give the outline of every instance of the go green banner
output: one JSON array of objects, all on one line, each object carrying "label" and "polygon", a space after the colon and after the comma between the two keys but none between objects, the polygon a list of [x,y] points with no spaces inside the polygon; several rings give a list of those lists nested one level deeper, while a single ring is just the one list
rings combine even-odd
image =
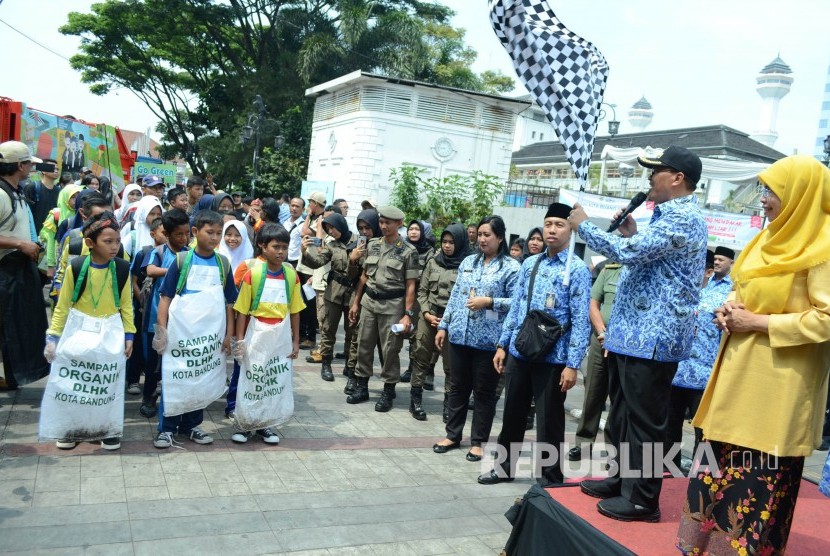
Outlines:
[{"label": "go green banner", "polygon": [[141,176],[147,176],[152,175],[159,176],[167,185],[175,185],[176,181],[176,174],[177,168],[175,164],[163,164],[144,162],[136,162],[134,169],[134,178]]}]

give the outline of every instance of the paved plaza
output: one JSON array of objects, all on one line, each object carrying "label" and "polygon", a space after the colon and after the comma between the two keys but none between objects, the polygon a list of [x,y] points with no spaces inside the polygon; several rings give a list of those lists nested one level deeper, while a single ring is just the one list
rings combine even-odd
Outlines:
[{"label": "paved plaza", "polygon": [[[424,392],[429,421],[418,422],[408,414],[409,386],[401,383],[393,411],[385,414],[374,412],[374,403],[382,386],[377,378],[370,383],[372,401],[354,406],[345,403],[341,365],[336,365],[337,380],[330,384],[319,379],[319,367],[302,361],[295,366],[295,418],[278,429],[282,442],[275,448],[253,439],[243,446],[230,442],[231,422],[224,418],[224,400],[210,405],[203,428],[217,440],[211,446],[200,446],[180,437],[176,447],[160,451],[151,446],[157,423],[138,416],[139,396],[128,396],[122,450],[107,454],[98,444],[86,443],[69,452],[56,449],[53,443],[37,443],[39,405],[45,380],[10,393],[0,393],[0,551],[27,554],[102,554],[113,555],[214,554],[369,555],[500,554],[511,529],[503,514],[532,484],[530,478],[492,486],[477,485],[476,476],[490,469],[490,462],[470,463],[464,459],[470,442],[466,436],[461,449],[440,456],[432,452],[431,445],[445,434],[440,415],[444,384],[439,365],[435,392]],[[817,480],[825,454],[817,452],[808,460],[804,475]],[[566,409],[581,408],[582,382],[569,393]],[[577,422],[568,414],[568,440],[572,441]],[[500,429],[501,401],[493,429],[493,440]],[[578,473],[576,463],[566,474]],[[692,441],[690,428],[683,440]]]}]

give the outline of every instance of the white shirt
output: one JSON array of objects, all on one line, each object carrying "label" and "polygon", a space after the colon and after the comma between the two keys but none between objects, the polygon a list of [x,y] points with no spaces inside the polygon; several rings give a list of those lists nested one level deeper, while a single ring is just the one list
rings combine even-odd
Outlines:
[{"label": "white shirt", "polygon": [[290,237],[287,259],[290,261],[295,261],[299,260],[301,253],[301,244],[302,238],[301,231],[305,217],[301,215],[295,220],[289,219],[283,223],[284,227],[289,231]]}]

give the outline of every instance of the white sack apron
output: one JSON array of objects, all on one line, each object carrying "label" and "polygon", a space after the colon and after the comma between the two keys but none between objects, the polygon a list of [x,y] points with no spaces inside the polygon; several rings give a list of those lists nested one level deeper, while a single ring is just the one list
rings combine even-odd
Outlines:
[{"label": "white sack apron", "polygon": [[[235,414],[235,422],[239,430],[248,431],[284,424],[292,417],[294,409],[293,386],[293,362],[290,358],[293,348],[290,315],[278,324],[267,324],[254,317],[250,319],[244,340],[245,354],[240,366]],[[271,303],[288,303],[288,283],[281,280],[266,280],[263,267],[259,269],[258,290],[254,304],[258,305],[260,301]]]},{"label": "white sack apron", "polygon": [[52,364],[40,411],[39,436],[41,440],[64,440],[80,442],[96,440],[123,435],[123,423],[126,358],[124,352],[124,331],[120,312],[108,317],[91,317],[71,307],[67,318],[63,333],[56,347],[56,356]]},{"label": "white sack apron", "polygon": [[[221,351],[226,329],[226,302],[222,285],[218,284],[184,295],[176,295],[170,304],[168,322],[168,344],[162,356],[162,380],[164,416],[170,417],[205,408],[224,394],[226,383],[226,355]],[[190,287],[194,276],[188,276],[188,289],[199,289]],[[189,272],[195,272],[199,267],[194,265]],[[211,270],[218,275],[213,267],[201,267]]]}]

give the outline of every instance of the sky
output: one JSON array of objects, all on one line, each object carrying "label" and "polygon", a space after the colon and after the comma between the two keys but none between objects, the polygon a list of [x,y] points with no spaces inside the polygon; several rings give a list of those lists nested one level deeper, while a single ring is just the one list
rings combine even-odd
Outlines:
[{"label": "sky", "polygon": [[[774,147],[785,154],[813,152],[830,57],[830,3],[826,0],[708,0],[659,2],[640,0],[552,0],[548,3],[567,27],[592,42],[603,52],[611,68],[604,101],[617,105],[617,119],[622,121],[621,134],[631,130],[626,121],[627,109],[644,94],[656,112],[648,130],[723,124],[751,134],[757,129],[762,101],[754,89],[757,73],[778,55],[793,69],[793,90],[781,101],[777,127],[779,138]],[[91,94],[66,59],[77,51],[79,39],[61,35],[58,31],[70,11],[89,11],[91,0],[0,0],[0,39],[4,52],[17,53],[4,61],[5,77],[0,84],[0,94],[54,114],[70,114],[91,122],[104,123],[139,131],[156,125],[152,113],[131,93],[123,89],[100,97]],[[510,60],[491,29],[487,0],[442,0],[457,13],[452,24],[467,29],[467,43],[479,52],[475,70],[497,69],[514,76]],[[59,54],[54,54],[10,29],[10,25]],[[599,134],[608,132],[602,121]]]}]

